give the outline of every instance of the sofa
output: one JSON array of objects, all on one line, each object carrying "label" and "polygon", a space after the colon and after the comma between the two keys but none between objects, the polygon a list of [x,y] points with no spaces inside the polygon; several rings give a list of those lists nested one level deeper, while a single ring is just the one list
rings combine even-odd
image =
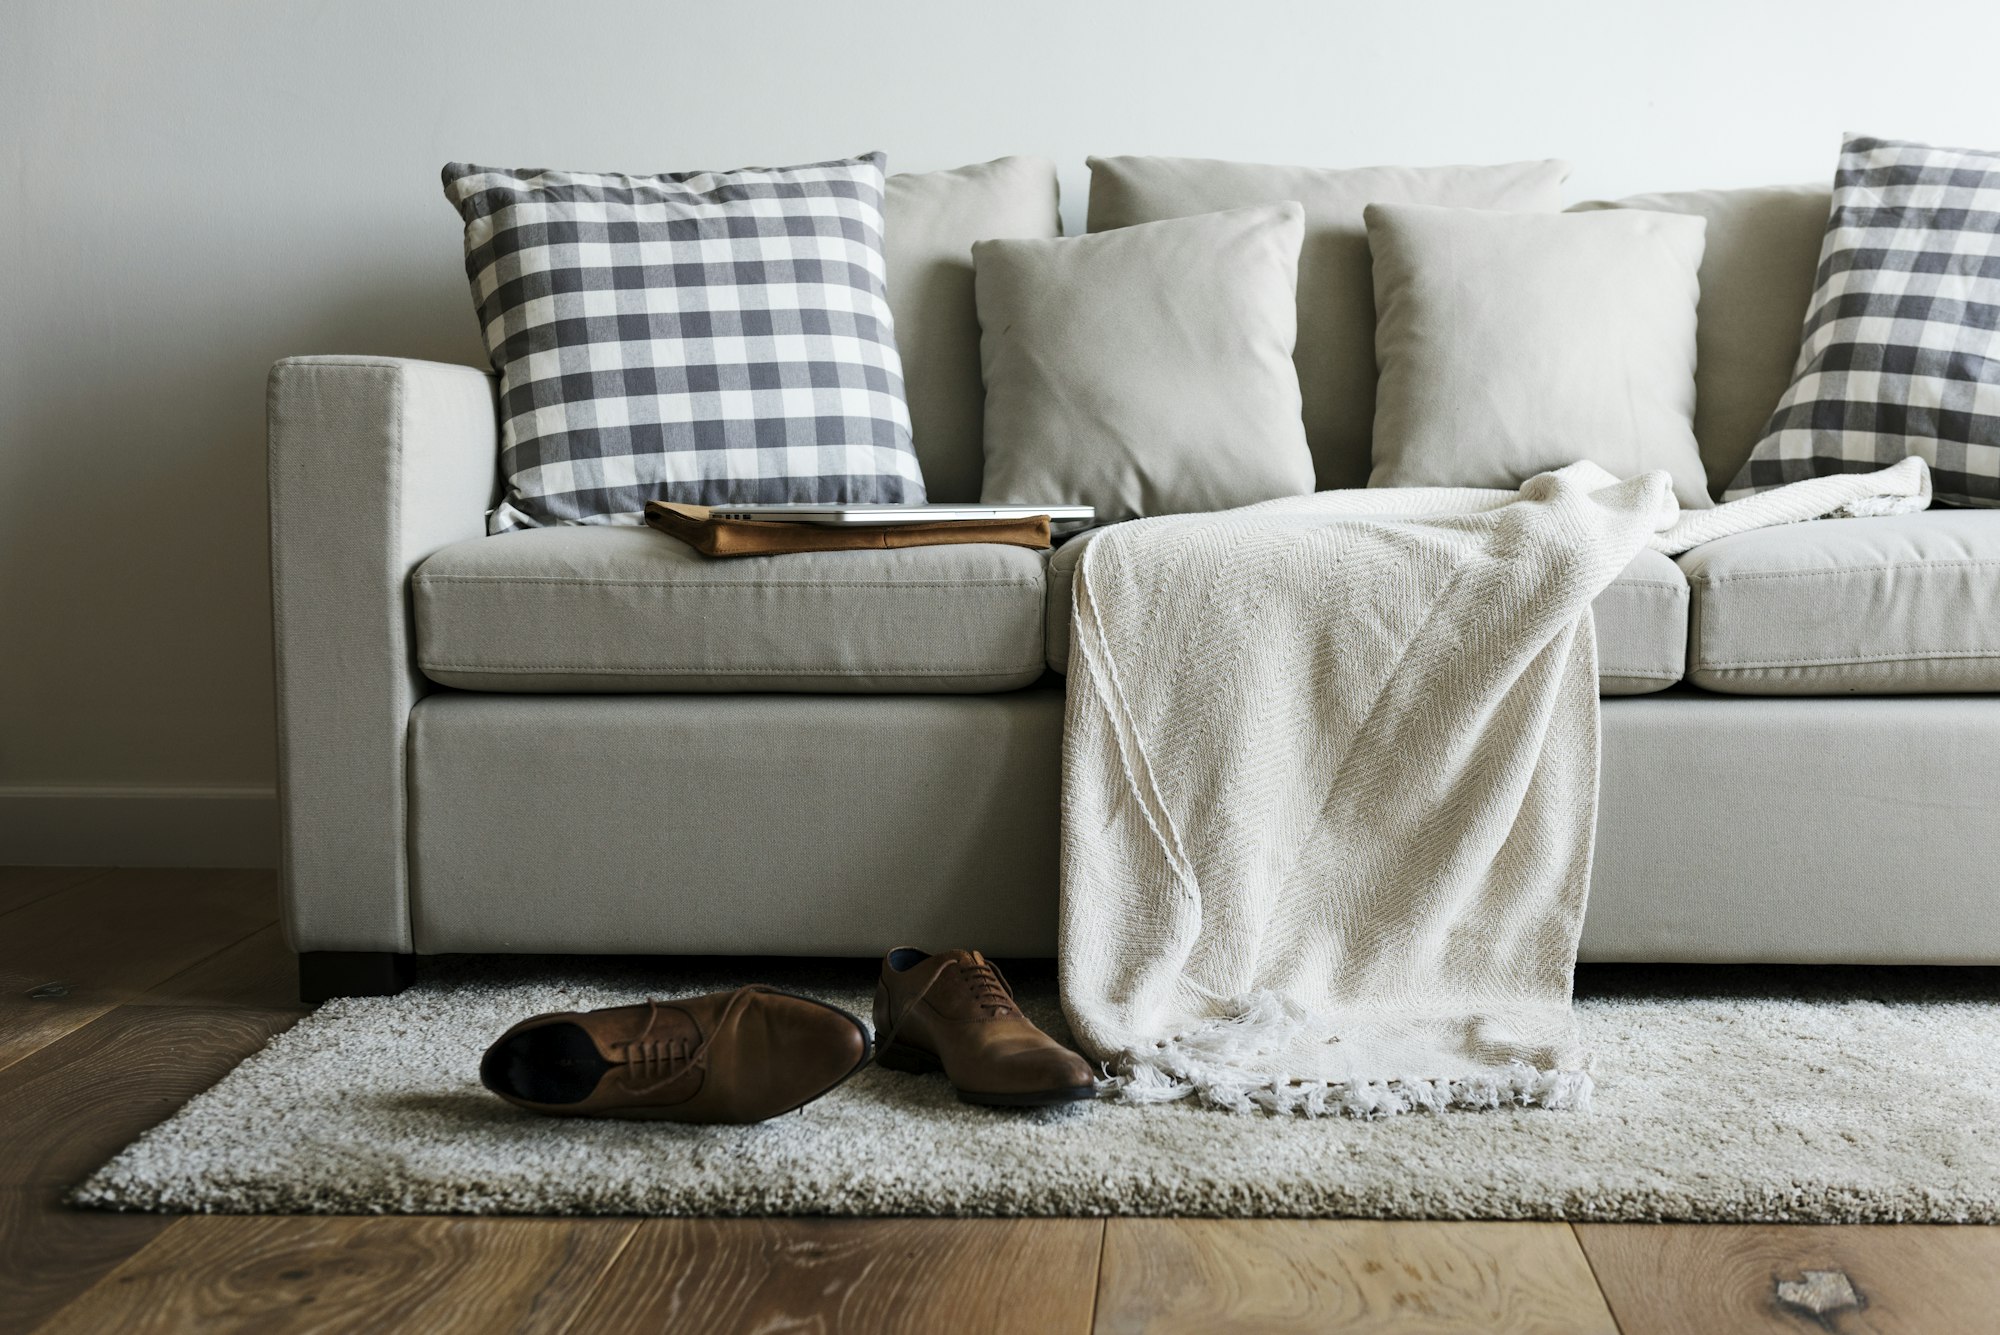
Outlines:
[{"label": "sofa", "polygon": [[[282,360],[269,377],[269,456],[285,921],[307,999],[395,990],[418,954],[493,952],[864,956],[904,942],[1028,958],[1055,954],[1061,740],[1071,583],[1088,532],[1047,551],[974,545],[711,561],[643,527],[581,526],[486,534],[498,493],[496,381],[485,369],[376,357],[311,356]],[[1894,519],[1830,520],[1741,534],[1672,558],[1646,551],[1595,603],[1603,739],[1600,808],[1583,960],[2000,963],[2000,821],[2000,512],[1936,509]],[[1014,158],[984,168],[891,179],[888,275],[918,452],[933,501],[979,499],[979,335],[966,248],[983,237],[1055,234],[1054,170]],[[1695,431],[1713,489],[1733,476],[1790,376],[1829,200],[1823,186],[1660,194],[1577,206],[1695,212],[1708,220],[1699,309]]]}]

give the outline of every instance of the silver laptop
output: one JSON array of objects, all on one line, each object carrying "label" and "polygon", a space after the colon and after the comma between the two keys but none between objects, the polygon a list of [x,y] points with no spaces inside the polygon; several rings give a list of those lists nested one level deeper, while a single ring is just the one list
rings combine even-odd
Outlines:
[{"label": "silver laptop", "polygon": [[776,520],[833,525],[942,522],[946,521],[1024,519],[1047,516],[1052,523],[1067,526],[1089,524],[1094,518],[1094,508],[1087,505],[936,504],[926,505],[866,504],[765,503],[710,506],[712,516],[723,519]]}]

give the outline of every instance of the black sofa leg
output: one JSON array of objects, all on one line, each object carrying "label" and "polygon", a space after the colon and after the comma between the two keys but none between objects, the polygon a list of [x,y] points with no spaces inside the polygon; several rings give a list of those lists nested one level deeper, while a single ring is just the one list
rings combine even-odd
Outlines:
[{"label": "black sofa leg", "polygon": [[385,996],[397,994],[409,984],[413,975],[414,955],[387,952],[309,951],[298,954],[300,998],[303,1003],[313,1005],[338,997],[355,996]]}]

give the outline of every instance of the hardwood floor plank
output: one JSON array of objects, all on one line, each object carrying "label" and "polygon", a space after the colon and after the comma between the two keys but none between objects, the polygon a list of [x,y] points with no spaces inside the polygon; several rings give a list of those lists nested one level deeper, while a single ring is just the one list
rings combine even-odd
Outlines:
[{"label": "hardwood floor plank", "polygon": [[195,963],[134,998],[130,1004],[152,1006],[235,1006],[263,1010],[295,1010],[302,1015],[313,1009],[298,1001],[298,958],[287,946],[281,925],[274,923]]},{"label": "hardwood floor plank", "polygon": [[1326,1331],[1467,1332],[1559,1331],[1616,1333],[1616,1328],[1571,1231],[1563,1224],[1345,1220],[1113,1219],[1107,1227],[1095,1325],[1096,1332]]},{"label": "hardwood floor plank", "polygon": [[106,874],[107,868],[45,867],[26,867],[0,866],[0,914],[4,914],[73,886]]},{"label": "hardwood floor plank", "polygon": [[72,1211],[61,1204],[62,1186],[49,1186],[0,1189],[0,1335],[19,1335],[32,1330],[169,1227],[173,1216]]},{"label": "hardwood floor plank", "polygon": [[67,1185],[81,1178],[144,1130],[161,1121],[298,1018],[298,1011],[236,1008],[121,1007],[0,1072],[0,1187]]},{"label": "hardwood floor plank", "polygon": [[275,874],[269,871],[120,869],[27,904],[6,915],[6,930],[0,933],[0,1069],[123,1004],[199,961],[277,921]]},{"label": "hardwood floor plank", "polygon": [[118,1331],[131,1335],[195,1330],[261,1332],[563,1332],[638,1226],[631,1220],[195,1216],[183,1218],[57,1314],[42,1330],[53,1333]]},{"label": "hardwood floor plank", "polygon": [[656,1219],[645,1222],[577,1319],[577,1331],[720,1332],[807,1329],[828,1332],[1083,1332],[1089,1329],[1103,1225],[1095,1220],[786,1219]]},{"label": "hardwood floor plank", "polygon": [[1881,1226],[1725,1225],[1578,1225],[1575,1232],[1625,1335],[1707,1335],[1711,1332],[1795,1332],[1816,1330],[1840,1333],[1981,1331],[2000,1328],[2000,1227],[1902,1224]]},{"label": "hardwood floor plank", "polygon": [[120,1008],[0,1071],[0,1335],[31,1329],[168,1227],[170,1217],[73,1210],[61,1204],[62,1193],[139,1134],[171,1113],[296,1019],[298,1011],[229,1008]]}]

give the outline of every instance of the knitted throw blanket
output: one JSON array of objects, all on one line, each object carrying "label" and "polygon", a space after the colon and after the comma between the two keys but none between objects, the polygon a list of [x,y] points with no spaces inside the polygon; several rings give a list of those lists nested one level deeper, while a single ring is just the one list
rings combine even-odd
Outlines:
[{"label": "knitted throw blanket", "polygon": [[1064,1007],[1084,1050],[1109,1068],[1108,1087],[1130,1100],[1198,1096],[1230,1109],[1378,1114],[1424,1109],[1586,1105],[1591,1083],[1569,1002],[1590,871],[1598,767],[1597,672],[1591,602],[1646,544],[1673,552],[1730,532],[1831,514],[1901,513],[1929,503],[1924,464],[1911,459],[1879,473],[1818,479],[1681,517],[1664,473],[1619,481],[1590,463],[1533,478],[1516,493],[1461,489],[1326,492],[1213,515],[1161,517],[1112,526],[1093,538],[1076,571],[1064,748],[1060,962]]}]

